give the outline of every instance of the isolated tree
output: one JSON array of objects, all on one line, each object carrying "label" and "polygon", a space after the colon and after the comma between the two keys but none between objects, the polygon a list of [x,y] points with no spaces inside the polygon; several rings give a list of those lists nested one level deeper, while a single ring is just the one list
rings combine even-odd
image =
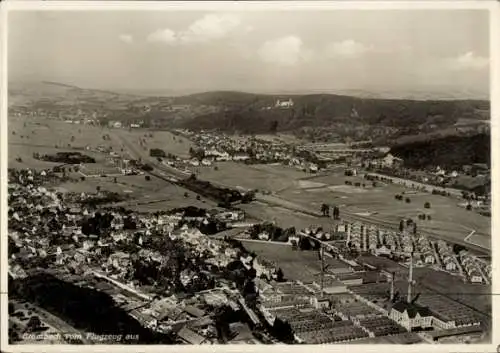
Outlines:
[{"label": "isolated tree", "polygon": [[278,126],[278,122],[277,120],[273,120],[270,125],[270,131],[272,134],[276,134],[277,132]]},{"label": "isolated tree", "polygon": [[311,244],[308,238],[306,237],[301,237],[299,241],[298,247],[299,245],[300,250],[310,250],[311,248]]},{"label": "isolated tree", "polygon": [[152,178],[148,175],[146,175],[145,178],[146,181],[150,181],[151,179]]},{"label": "isolated tree", "polygon": [[336,205],[333,209],[333,218],[337,220],[341,219],[340,218],[340,208],[337,206]]},{"label": "isolated tree", "polygon": [[276,275],[277,275],[277,281],[279,282],[283,282],[284,280],[284,274],[281,268],[278,268]]},{"label": "isolated tree", "polygon": [[467,204],[466,209],[467,210],[469,211],[472,210],[472,205],[471,204]]},{"label": "isolated tree", "polygon": [[96,191],[99,193],[101,191],[101,187],[100,186],[96,186]]},{"label": "isolated tree", "polygon": [[404,230],[405,226],[405,222],[406,221],[402,220],[401,219],[399,227],[399,231],[402,232]]},{"label": "isolated tree", "polygon": [[407,197],[405,200],[406,203],[411,203],[411,199]]},{"label": "isolated tree", "polygon": [[430,202],[425,202],[424,207],[425,208],[429,209],[431,206]]},{"label": "isolated tree", "polygon": [[325,217],[329,215],[329,205],[328,205],[324,203],[321,206],[321,211],[323,216],[325,216]]},{"label": "isolated tree", "polygon": [[41,321],[39,317],[35,315],[35,316],[30,317],[29,322],[28,320],[27,326],[30,331],[34,331],[38,330],[41,326],[42,325]]}]

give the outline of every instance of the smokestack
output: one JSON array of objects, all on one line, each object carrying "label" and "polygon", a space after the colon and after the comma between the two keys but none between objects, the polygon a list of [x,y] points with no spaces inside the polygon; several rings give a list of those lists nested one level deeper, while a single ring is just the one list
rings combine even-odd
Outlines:
[{"label": "smokestack", "polygon": [[324,258],[324,248],[322,245],[320,248],[321,267],[320,280],[320,284],[321,296],[323,299],[324,294],[324,290],[323,292],[324,286],[324,273],[325,269]]},{"label": "smokestack", "polygon": [[363,251],[366,252],[367,250],[367,227],[365,224],[362,229],[362,235],[363,247]]},{"label": "smokestack", "polygon": [[347,229],[347,242],[348,244],[351,240],[351,224],[349,223],[346,225]]},{"label": "smokestack", "polygon": [[408,287],[408,295],[407,302],[410,303],[412,302],[412,294],[413,276],[413,248],[412,251],[410,253],[410,266],[409,270]]},{"label": "smokestack", "polygon": [[391,282],[390,293],[390,297],[391,303],[394,299],[394,286],[395,274],[396,273],[392,272],[391,277]]}]

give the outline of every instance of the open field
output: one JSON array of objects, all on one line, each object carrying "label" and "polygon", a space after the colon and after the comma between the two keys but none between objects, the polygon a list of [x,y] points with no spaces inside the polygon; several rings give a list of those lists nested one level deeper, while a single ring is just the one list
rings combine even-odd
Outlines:
[{"label": "open field", "polygon": [[242,163],[230,162],[217,162],[218,171],[212,167],[202,167],[196,168],[200,179],[217,182],[224,184],[247,189],[253,189],[274,191],[278,191],[284,188],[293,186],[295,180],[308,176],[306,173],[290,167],[279,165],[247,165]]},{"label": "open field", "polygon": [[417,268],[415,271],[415,279],[425,288],[444,295],[466,305],[471,307],[484,314],[491,316],[492,301],[491,286],[482,284],[475,284],[461,281],[460,279],[445,272],[435,271],[429,268]]},{"label": "open field", "polygon": [[[216,206],[212,201],[200,197],[200,200],[196,200],[196,194],[176,185],[170,184],[162,180],[152,177],[150,181],[146,181],[144,176],[117,176],[115,184],[114,177],[108,177],[86,178],[85,182],[68,183],[64,183],[58,186],[58,189],[62,191],[94,193],[98,186],[103,191],[115,192],[128,195],[131,200],[115,204],[117,206],[122,206],[142,212],[151,212],[171,209],[172,208],[192,206],[203,208],[212,208]],[[188,197],[183,196],[187,191]]]},{"label": "open field", "polygon": [[[139,151],[140,149],[144,153],[149,156],[149,149],[161,149],[165,151],[165,153],[171,153],[180,157],[185,158],[189,157],[189,149],[193,146],[192,142],[185,138],[180,136],[177,136],[167,131],[152,131],[141,129],[134,129],[130,130],[126,129],[113,129],[112,133],[120,136],[136,146]],[[140,139],[146,139],[145,149],[140,146]],[[119,139],[115,140],[119,142]]]},{"label": "open field", "polygon": [[[105,154],[83,150],[87,146],[93,148],[97,148],[98,146],[109,147],[116,151],[120,151],[121,145],[111,140],[103,140],[102,136],[106,134],[106,130],[94,126],[69,124],[62,121],[43,119],[39,118],[33,119],[16,117],[9,120],[8,128],[9,132],[8,138],[9,148],[8,159],[9,157],[9,167],[18,168],[25,168],[29,167],[39,169],[49,168],[62,163],[54,163],[37,160],[33,158],[33,153],[36,152],[42,154],[53,154],[60,152],[78,151],[96,159],[96,163],[91,166],[95,168],[106,165]],[[21,163],[15,160],[19,157],[23,160]],[[73,135],[75,141],[71,141]]]},{"label": "open field", "polygon": [[491,243],[491,239],[490,238],[480,234],[474,234],[469,238],[468,238],[467,242],[474,245],[485,248],[489,248]]},{"label": "open field", "polygon": [[103,135],[107,134],[109,129],[83,124],[70,124],[63,121],[45,119],[41,118],[32,119],[27,118],[16,117],[9,119],[9,143],[35,143],[38,145],[44,145],[48,147],[55,147],[55,145],[67,148],[69,143],[72,147],[83,148],[87,146],[96,147],[100,145],[112,147],[113,150],[120,151],[120,145],[111,140],[104,140]]},{"label": "open field", "polygon": [[250,204],[242,204],[237,206],[245,211],[249,216],[266,221],[272,222],[276,222],[277,225],[284,228],[292,227],[292,226],[299,230],[303,229],[312,225],[317,225],[322,227],[327,231],[333,228],[335,224],[332,219],[311,216],[303,213],[295,212],[279,207],[274,207],[258,202],[254,202]]},{"label": "open field", "polygon": [[[324,202],[339,206],[341,210],[355,215],[367,216],[375,222],[397,226],[402,218],[412,218],[417,221],[419,229],[427,231],[439,236],[463,240],[472,230],[476,231],[474,242],[484,246],[490,248],[490,236],[491,232],[490,219],[474,212],[468,211],[458,205],[460,200],[448,197],[423,193],[409,194],[403,196],[410,198],[410,203],[395,200],[394,196],[406,191],[401,185],[387,185],[380,183],[375,187],[369,182],[359,177],[346,177],[335,174],[316,178],[308,179],[309,182],[324,184],[326,187],[304,188],[304,181],[297,181],[296,186],[280,191],[279,196],[310,209],[319,211],[320,205]],[[366,188],[345,185],[344,181],[349,179],[354,182],[366,183]],[[431,215],[432,221],[419,221],[416,216],[423,213]],[[432,208],[424,209],[425,202],[430,202]]]}]

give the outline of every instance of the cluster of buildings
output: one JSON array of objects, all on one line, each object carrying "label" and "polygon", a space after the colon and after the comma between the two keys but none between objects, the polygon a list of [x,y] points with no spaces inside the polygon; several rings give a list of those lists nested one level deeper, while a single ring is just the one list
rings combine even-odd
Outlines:
[{"label": "cluster of buildings", "polygon": [[474,196],[476,207],[486,205],[491,199],[491,190],[487,194],[481,191],[476,195],[475,191],[467,192],[454,188],[455,182],[461,177],[467,176],[472,177],[478,180],[486,180],[490,174],[490,168],[485,164],[480,163],[472,165],[464,165],[461,170],[446,170],[438,166],[431,170],[416,170],[403,167],[403,160],[388,154],[381,159],[371,160],[364,160],[362,164],[364,167],[369,168],[373,171],[381,171],[380,176],[390,178],[392,182],[405,185],[406,187],[428,192],[434,192],[436,191],[448,193],[455,196],[462,197],[464,193]]},{"label": "cluster of buildings", "polygon": [[108,128],[112,128],[119,129],[127,127],[133,129],[141,128],[145,125],[143,120],[139,120],[125,123],[121,121],[113,120],[111,120],[107,122],[107,126]]},{"label": "cluster of buildings", "polygon": [[203,131],[199,133],[191,132],[193,131],[178,130],[177,132],[193,141],[196,145],[196,148],[199,152],[201,161],[193,161],[193,163],[207,165],[216,161],[230,161],[260,163],[282,163],[286,165],[293,166],[304,171],[317,172],[319,168],[317,164],[307,160],[307,158],[297,156],[294,152],[293,146],[282,142],[264,140],[253,137],[241,137],[235,138],[225,134],[207,132]]},{"label": "cluster of buildings", "polygon": [[[149,245],[155,237],[166,237],[171,241],[179,241],[186,250],[187,259],[194,264],[195,268],[180,269],[179,279],[185,287],[195,282],[201,274],[211,278],[211,267],[223,269],[231,262],[240,261],[247,269],[253,267],[260,278],[276,278],[276,268],[272,262],[242,254],[239,249],[220,239],[208,237],[195,227],[185,224],[179,227],[179,221],[208,221],[202,217],[185,217],[182,211],[169,214],[137,214],[122,210],[113,209],[99,211],[93,208],[79,206],[78,202],[92,195],[56,192],[40,185],[45,179],[41,172],[11,171],[9,187],[9,273],[12,278],[25,278],[32,268],[41,267],[56,274],[64,280],[108,293],[118,305],[128,312],[145,327],[162,332],[173,332],[181,342],[196,344],[216,342],[217,336],[213,319],[213,307],[228,306],[235,311],[242,310],[252,314],[252,320],[258,322],[258,318],[246,305],[235,285],[226,279],[214,280],[214,286],[196,291],[192,297],[170,292],[159,293],[154,285],[146,285],[130,276],[137,261],[159,269],[171,260],[169,250],[161,251]],[[82,222],[96,217],[100,211],[111,218],[108,231],[99,235],[83,231]],[[231,343],[258,343],[247,325],[231,325]],[[240,221],[241,213],[229,214],[230,220]],[[227,221],[228,214],[220,214],[222,218]]]},{"label": "cluster of buildings", "polygon": [[[302,233],[320,240],[337,242],[344,238],[346,246],[355,248],[360,252],[369,252],[377,256],[383,256],[404,259],[408,259],[412,253],[414,263],[416,267],[428,266],[462,276],[472,283],[491,283],[491,263],[485,259],[476,257],[466,250],[461,250],[459,254],[455,253],[453,246],[444,240],[432,241],[426,236],[420,233],[413,234],[412,230],[406,228],[402,231],[387,230],[374,225],[370,225],[360,222],[349,223],[337,224],[331,232],[310,227],[304,229]],[[288,239],[289,242],[294,241],[298,244],[299,234]]]},{"label": "cluster of buildings", "polygon": [[289,98],[284,100],[278,98],[274,104],[275,105],[270,105],[262,107],[261,106],[261,110],[283,109],[290,109],[294,107],[294,103],[293,99]]},{"label": "cluster of buildings", "polygon": [[[391,284],[385,276],[373,275],[375,271],[360,269],[347,263],[341,264],[335,263],[322,280],[317,278],[309,281],[294,281],[282,283],[259,283],[260,304],[259,309],[266,321],[272,325],[277,320],[288,323],[293,333],[295,341],[308,344],[361,342],[367,338],[377,338],[388,337],[401,343],[417,343],[423,341],[422,331],[431,330],[438,332],[444,337],[450,334],[463,335],[480,331],[481,320],[474,311],[441,295],[428,293],[420,295],[417,300],[408,301],[404,298],[394,299],[394,288],[391,293]],[[398,290],[404,288],[405,282],[397,284]]]},{"label": "cluster of buildings", "polygon": [[462,267],[464,272],[472,283],[491,283],[491,275],[492,273],[491,264],[486,261],[475,256],[469,253],[465,250],[462,250],[459,254],[458,259]]}]

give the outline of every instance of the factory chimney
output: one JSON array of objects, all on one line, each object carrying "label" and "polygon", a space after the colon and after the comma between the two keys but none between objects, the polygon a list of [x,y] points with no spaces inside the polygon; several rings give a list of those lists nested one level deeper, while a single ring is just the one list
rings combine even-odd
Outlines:
[{"label": "factory chimney", "polygon": [[363,252],[366,252],[367,250],[367,227],[365,224],[362,229],[362,234],[363,248]]},{"label": "factory chimney", "polygon": [[407,302],[410,303],[412,302],[412,295],[413,277],[413,248],[412,251],[410,253],[410,265],[409,269],[408,286],[408,293]]},{"label": "factory chimney", "polygon": [[390,296],[390,301],[392,302],[394,299],[394,288],[395,274],[393,271],[391,274],[391,279]]}]

